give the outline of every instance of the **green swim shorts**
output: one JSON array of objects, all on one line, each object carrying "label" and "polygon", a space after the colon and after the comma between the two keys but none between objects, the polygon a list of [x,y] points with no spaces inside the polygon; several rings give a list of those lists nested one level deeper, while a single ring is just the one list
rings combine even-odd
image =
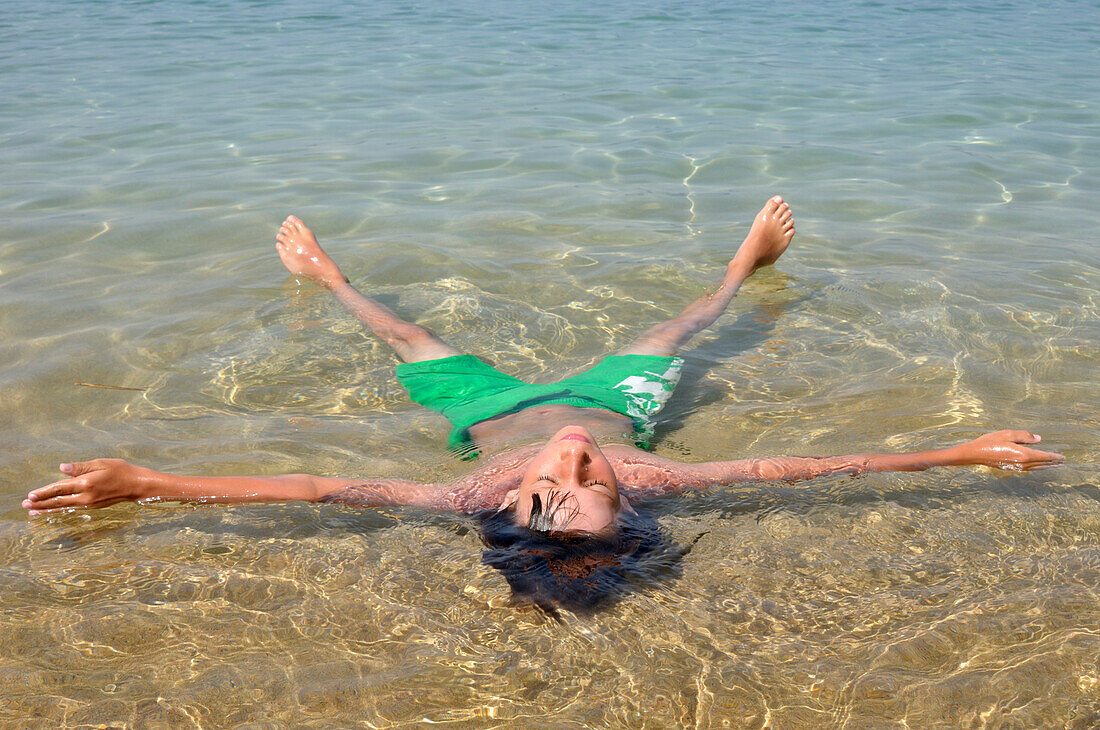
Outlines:
[{"label": "green swim shorts", "polygon": [[644,444],[652,435],[653,427],[650,418],[662,409],[679,381],[683,362],[680,358],[643,355],[608,356],[586,372],[549,384],[532,384],[500,372],[472,355],[459,355],[434,360],[399,364],[395,370],[398,380],[413,401],[447,418],[453,426],[446,443],[448,447],[461,451],[470,450],[470,427],[482,421],[498,416],[517,412],[536,405],[559,404],[608,410],[631,418],[639,441]]}]

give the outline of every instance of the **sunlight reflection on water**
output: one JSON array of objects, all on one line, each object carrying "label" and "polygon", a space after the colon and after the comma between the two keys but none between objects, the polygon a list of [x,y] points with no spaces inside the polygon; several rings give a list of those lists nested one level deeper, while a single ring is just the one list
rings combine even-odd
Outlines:
[{"label": "sunlight reflection on water", "polygon": [[[1098,321],[1096,77],[1080,59],[1095,50],[1076,5],[896,8],[868,2],[789,9],[782,34],[763,48],[754,28],[775,26],[772,8],[487,5],[483,8],[337,4],[325,14],[303,4],[35,5],[17,2],[0,29],[0,87],[9,103],[0,120],[4,246],[0,248],[1,452],[7,509],[0,524],[2,722],[14,725],[230,726],[248,724],[487,725],[673,727],[1095,726],[1100,720],[1096,389]],[[1010,425],[1033,429],[1070,460],[1062,469],[1024,475],[962,470],[747,487],[654,502],[648,508],[674,545],[692,546],[675,581],[636,587],[590,618],[565,613],[563,624],[511,604],[504,580],[480,563],[481,541],[468,519],[415,512],[301,505],[218,508],[158,504],[26,520],[17,503],[26,490],[54,479],[56,462],[108,454],[184,474],[306,473],[452,479],[470,468],[442,451],[443,421],[411,404],[393,378],[394,357],[317,289],[285,277],[270,242],[289,211],[307,219],[356,284],[460,347],[534,382],[565,376],[620,347],[712,286],[760,201],[776,191],[792,202],[800,231],[783,262],[749,281],[729,314],[688,350],[683,384],[658,425],[658,453],[694,461],[742,456],[927,448]]]}]

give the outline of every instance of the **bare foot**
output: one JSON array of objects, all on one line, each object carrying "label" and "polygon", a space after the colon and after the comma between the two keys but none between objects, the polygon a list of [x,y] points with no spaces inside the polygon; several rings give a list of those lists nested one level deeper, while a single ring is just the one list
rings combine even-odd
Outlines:
[{"label": "bare foot", "polygon": [[731,265],[738,263],[748,266],[750,271],[773,264],[785,251],[793,238],[795,231],[792,213],[788,204],[778,195],[769,199],[755,218],[748,234],[738,250]]},{"label": "bare foot", "polygon": [[322,249],[313,233],[300,219],[292,215],[284,221],[276,238],[276,247],[283,264],[290,273],[308,278],[317,283],[328,288],[348,281],[335,263]]}]

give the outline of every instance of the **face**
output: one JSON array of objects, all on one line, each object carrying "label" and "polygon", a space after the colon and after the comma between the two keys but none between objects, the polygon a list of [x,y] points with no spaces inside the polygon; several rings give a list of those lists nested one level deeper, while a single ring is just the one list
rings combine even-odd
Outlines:
[{"label": "face", "polygon": [[515,503],[516,522],[525,526],[530,518],[535,494],[539,495],[541,502],[544,506],[550,503],[552,493],[558,493],[562,506],[554,520],[554,530],[601,532],[612,528],[620,511],[630,509],[625,499],[619,496],[616,474],[588,430],[578,426],[569,426],[557,432],[531,461],[518,490],[510,495],[510,500]]}]

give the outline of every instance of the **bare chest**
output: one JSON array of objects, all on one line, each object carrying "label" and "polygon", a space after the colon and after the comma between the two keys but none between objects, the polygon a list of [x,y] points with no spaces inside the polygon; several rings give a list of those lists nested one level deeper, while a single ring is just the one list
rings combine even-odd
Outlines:
[{"label": "bare chest", "polygon": [[616,441],[629,440],[633,430],[633,424],[628,417],[598,408],[582,408],[566,405],[543,405],[525,409],[516,413],[502,415],[476,424],[469,429],[472,440],[481,447],[513,443],[518,440],[551,436],[565,426],[574,425],[584,426],[598,438]]}]

